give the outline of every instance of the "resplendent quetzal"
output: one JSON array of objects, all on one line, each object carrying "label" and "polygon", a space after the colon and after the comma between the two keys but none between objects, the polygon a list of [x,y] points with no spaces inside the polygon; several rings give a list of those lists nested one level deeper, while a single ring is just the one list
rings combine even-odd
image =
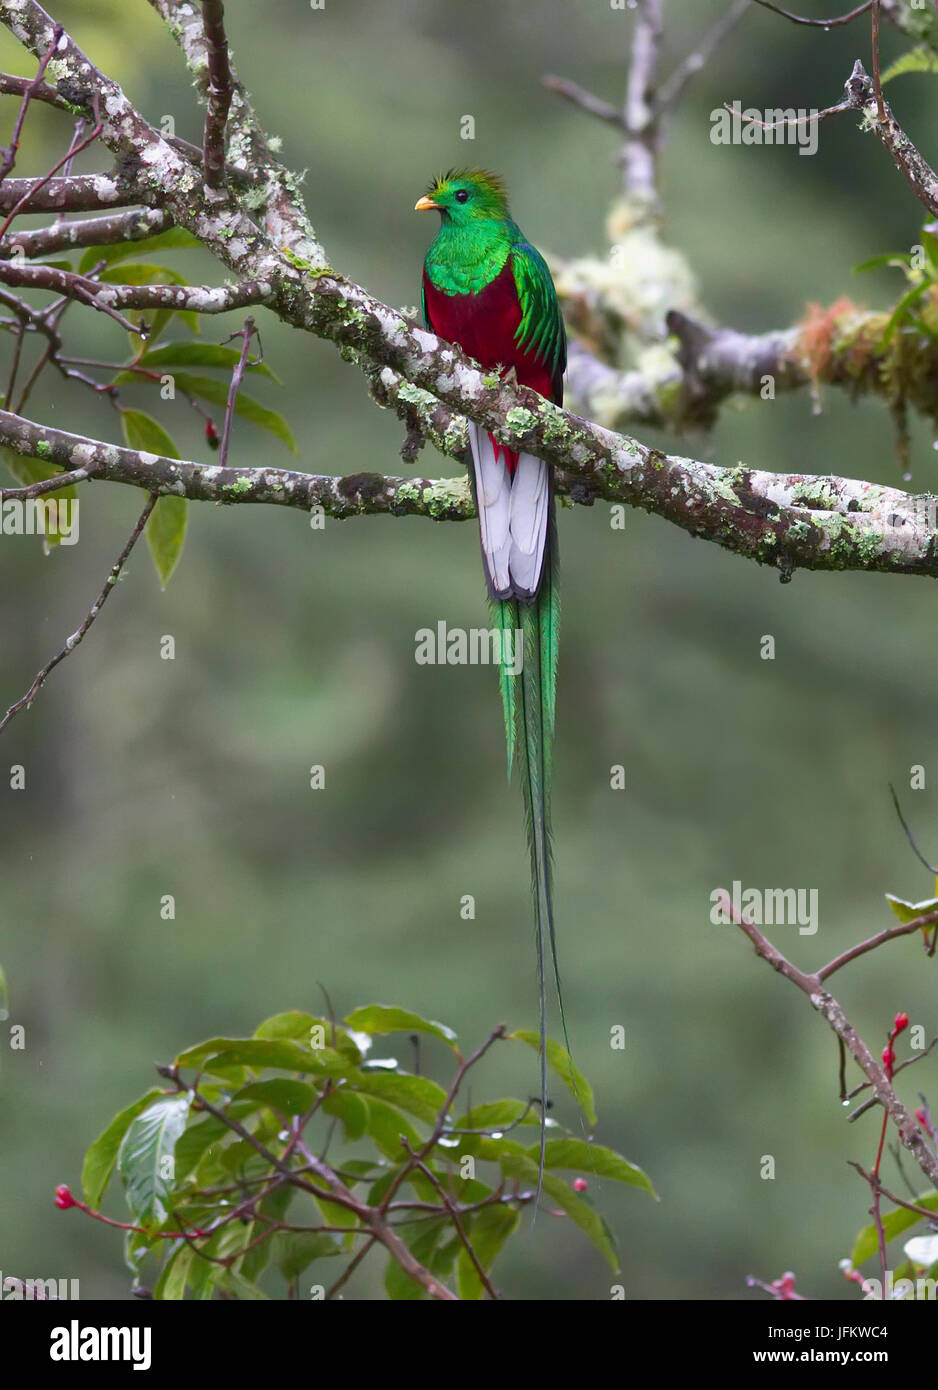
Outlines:
[{"label": "resplendent quetzal", "polygon": [[[515,760],[522,782],[535,906],[540,1002],[541,1153],[539,1169],[543,1172],[547,1097],[545,957],[549,948],[563,1018],[553,916],[549,808],[559,615],[556,530],[551,468],[532,454],[513,452],[470,421],[471,479],[478,512],[485,575],[498,633],[523,632],[521,673],[512,674],[505,663],[506,647],[502,641],[500,679],[505,714],[509,775]],[[439,211],[442,222],[425,258],[422,297],[425,324],[437,335],[459,345],[486,369],[514,370],[518,382],[561,404],[567,343],[559,303],[547,264],[510,216],[505,185],[497,175],[479,170],[458,170],[437,178],[414,209]]]}]

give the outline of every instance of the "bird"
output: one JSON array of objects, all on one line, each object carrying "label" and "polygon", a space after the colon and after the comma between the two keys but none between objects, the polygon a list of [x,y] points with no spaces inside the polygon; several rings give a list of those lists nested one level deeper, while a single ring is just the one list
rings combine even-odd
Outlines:
[{"label": "bird", "polygon": [[[505,724],[509,780],[515,767],[521,782],[530,859],[538,972],[541,1130],[538,1175],[539,1198],[545,1165],[548,1099],[546,960],[550,958],[566,1048],[569,1053],[554,924],[550,801],[559,625],[558,557],[553,479],[550,464],[529,453],[511,450],[470,420],[468,430],[471,459],[470,481],[477,509],[485,579],[502,656],[499,673]],[[454,169],[436,178],[415,205],[415,211],[437,211],[441,222],[423,261],[422,312],[428,330],[460,347],[488,371],[496,371],[562,405],[566,350],[565,328],[555,287],[546,261],[511,218],[506,185],[499,175],[483,169]],[[510,634],[520,632],[523,645],[519,672],[504,659]]]}]

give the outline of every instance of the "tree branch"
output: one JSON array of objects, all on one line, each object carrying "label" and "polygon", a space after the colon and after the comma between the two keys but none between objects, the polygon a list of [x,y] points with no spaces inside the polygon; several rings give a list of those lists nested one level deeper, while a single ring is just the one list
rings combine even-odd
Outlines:
[{"label": "tree branch", "polygon": [[166,210],[155,208],[142,208],[132,211],[76,221],[59,221],[44,227],[26,230],[12,230],[0,243],[0,258],[10,259],[18,252],[28,258],[33,258],[84,247],[132,242],[160,234],[174,225],[171,215]]},{"label": "tree branch", "polygon": [[655,85],[662,33],[662,0],[639,0],[631,47],[623,121],[627,137],[623,150],[623,187],[627,197],[638,197],[654,210],[658,208],[657,165],[659,132]]},{"label": "tree branch", "polygon": [[149,197],[149,190],[121,171],[110,174],[84,174],[52,177],[41,188],[36,189],[38,180],[34,178],[7,178],[0,186],[0,212],[8,213],[29,195],[29,212],[57,211],[94,211],[143,202]]},{"label": "tree branch", "polygon": [[[28,265],[18,258],[11,261],[0,261],[0,282],[16,287],[44,289],[79,298],[92,307],[113,315],[120,309],[153,309],[164,308],[208,314],[217,314],[265,302],[271,295],[271,287],[263,282],[249,282],[225,287],[179,285],[153,285],[103,284],[84,276],[47,265]],[[121,325],[135,333],[139,330],[125,320]]]},{"label": "tree branch", "polygon": [[898,1098],[884,1071],[846,1016],[840,1004],[823,986],[817,975],[806,974],[790,963],[757,927],[736,911],[726,890],[721,890],[724,911],[741,929],[751,941],[757,954],[800,989],[841,1040],[866,1077],[875,1096],[895,1125],[902,1143],[934,1186],[938,1187],[938,1158],[926,1144],[918,1123]]},{"label": "tree branch", "polygon": [[208,58],[207,68],[208,76],[207,90],[208,104],[204,128],[203,153],[203,171],[206,184],[212,188],[219,188],[223,182],[225,162],[225,136],[227,120],[232,98],[232,77],[229,63],[227,38],[224,27],[224,10],[222,0],[202,0],[202,15]]},{"label": "tree branch", "polygon": [[[635,443],[635,456],[624,456],[620,466],[589,461],[557,471],[557,492],[577,502],[618,501],[660,514],[693,534],[752,559],[777,566],[786,578],[794,568],[874,571],[938,576],[938,549],[934,529],[936,499],[851,479],[772,474],[740,467],[729,469],[660,453]],[[464,478],[412,479],[367,473],[333,477],[274,468],[222,469],[215,465],[158,457],[40,425],[0,410],[0,441],[20,454],[40,458],[66,469],[86,468],[92,477],[204,501],[282,505],[307,509],[317,505],[334,518],[380,513],[427,516],[439,520],[464,520],[476,514]],[[452,416],[443,437],[465,444],[465,421]]]},{"label": "tree branch", "polygon": [[[102,140],[179,224],[186,227],[243,282],[263,286],[263,300],[284,322],[333,342],[366,373],[376,395],[451,455],[465,448],[465,415],[512,448],[535,453],[556,467],[559,491],[587,504],[599,497],[650,509],[690,531],[790,575],[793,568],[874,570],[935,575],[938,570],[935,539],[929,522],[929,500],[853,479],[774,475],[747,468],[724,469],[662,453],[563,410],[530,390],[483,371],[455,346],[441,341],[330,268],[325,253],[313,237],[290,175],[278,165],[238,86],[229,119],[234,163],[254,168],[265,196],[265,207],[246,212],[235,195],[205,189],[201,173],[138,115],[118,86],[100,74],[66,35],[60,43],[49,73],[72,90],[91,84],[101,98]],[[345,482],[255,469],[250,477],[224,479],[228,490],[236,482],[244,499],[308,506],[319,500],[335,515],[397,509],[448,517],[471,514],[462,482],[416,484],[364,475]],[[111,446],[79,441],[102,455],[98,476],[220,500],[210,467],[158,460],[162,476]],[[149,0],[172,26],[193,71],[205,78],[207,63],[200,13],[174,0]],[[34,0],[0,0],[0,14],[37,54],[45,51],[52,23]],[[187,305],[194,292],[178,287],[95,287],[103,303]],[[650,0],[644,54],[633,76],[633,107],[650,79],[658,0]],[[6,421],[13,447],[27,453],[41,438],[52,448],[52,433],[29,440],[31,424]],[[196,296],[218,295],[231,307],[224,291],[199,291]],[[285,248],[302,244],[308,256]]]}]

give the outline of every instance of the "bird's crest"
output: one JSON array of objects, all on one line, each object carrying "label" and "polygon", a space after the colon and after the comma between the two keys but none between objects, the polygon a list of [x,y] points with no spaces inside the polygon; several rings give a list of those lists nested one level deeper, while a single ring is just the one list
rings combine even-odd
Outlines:
[{"label": "bird's crest", "polygon": [[504,217],[508,215],[508,193],[504,179],[496,172],[475,168],[452,168],[431,181],[426,194],[431,198],[454,193],[458,188],[465,188],[474,193],[486,211],[493,215]]}]

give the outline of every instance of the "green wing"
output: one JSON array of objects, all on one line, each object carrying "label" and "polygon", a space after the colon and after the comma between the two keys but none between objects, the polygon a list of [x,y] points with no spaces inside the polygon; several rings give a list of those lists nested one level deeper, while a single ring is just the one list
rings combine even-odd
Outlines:
[{"label": "green wing", "polygon": [[531,352],[549,367],[554,385],[555,400],[560,400],[562,393],[562,378],[566,363],[566,336],[558,298],[548,266],[536,248],[521,239],[512,245],[512,268],[523,317],[516,333],[516,341],[523,350]]}]

